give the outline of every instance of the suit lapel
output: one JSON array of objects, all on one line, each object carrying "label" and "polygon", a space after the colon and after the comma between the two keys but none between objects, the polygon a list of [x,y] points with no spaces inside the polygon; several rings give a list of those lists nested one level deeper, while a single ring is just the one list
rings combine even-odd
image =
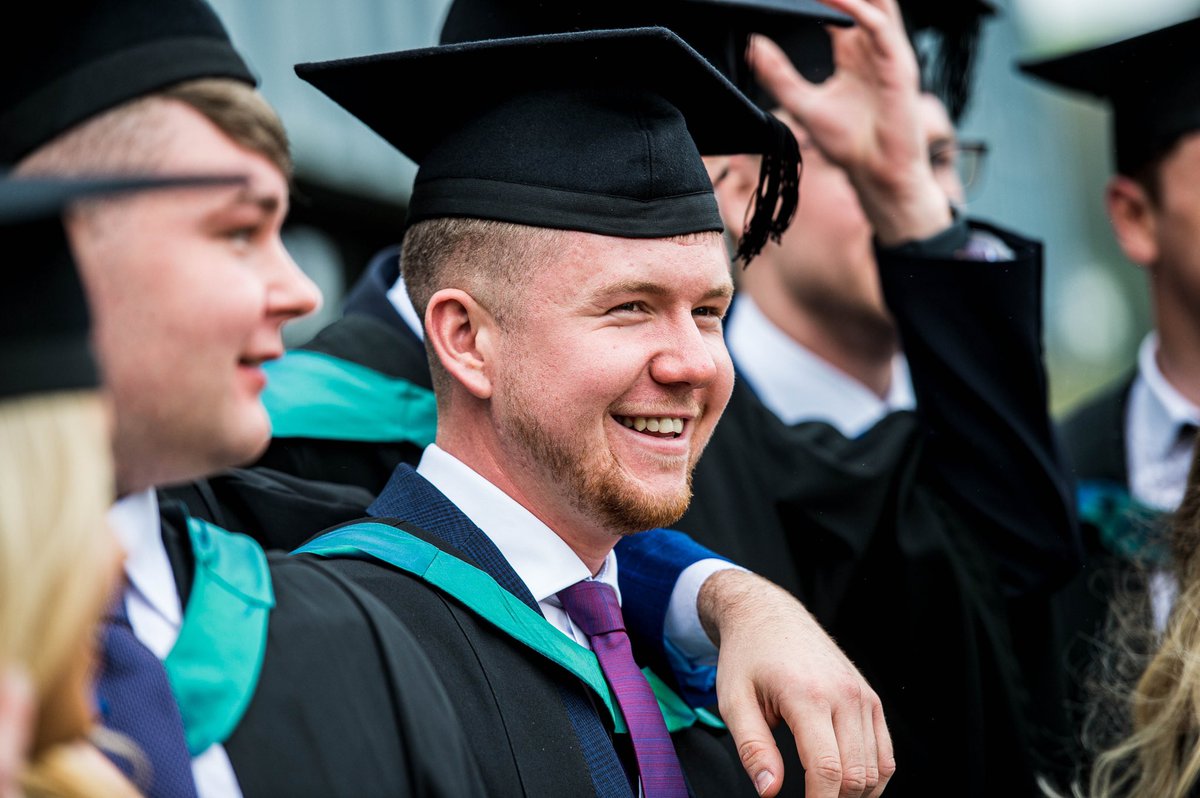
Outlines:
[{"label": "suit lapel", "polygon": [[504,588],[540,614],[540,609],[527,587],[491,540],[438,490],[408,465],[402,463],[396,469],[384,490],[367,511],[370,516],[394,518],[409,522],[435,535],[472,558],[479,567],[493,577]]},{"label": "suit lapel", "polygon": [[[396,468],[384,490],[367,511],[371,517],[401,519],[437,536],[474,560],[476,565],[493,577],[503,587],[540,615],[541,611],[527,587],[491,540],[437,489],[408,465],[402,464]],[[597,795],[606,798],[631,798],[631,784],[618,758],[612,741],[589,695],[580,683],[573,679],[558,684],[566,713],[575,731]]]}]

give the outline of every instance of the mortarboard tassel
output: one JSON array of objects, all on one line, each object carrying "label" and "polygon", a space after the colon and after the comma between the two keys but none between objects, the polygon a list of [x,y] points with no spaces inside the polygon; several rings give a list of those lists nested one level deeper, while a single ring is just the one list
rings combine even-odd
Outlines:
[{"label": "mortarboard tassel", "polygon": [[767,147],[762,157],[758,186],[751,207],[747,209],[748,218],[738,244],[735,260],[743,262],[743,268],[748,267],[750,261],[761,252],[770,239],[778,243],[792,221],[799,203],[799,185],[802,160],[798,144],[790,129],[780,120],[769,114],[770,128],[775,139],[774,145]]}]

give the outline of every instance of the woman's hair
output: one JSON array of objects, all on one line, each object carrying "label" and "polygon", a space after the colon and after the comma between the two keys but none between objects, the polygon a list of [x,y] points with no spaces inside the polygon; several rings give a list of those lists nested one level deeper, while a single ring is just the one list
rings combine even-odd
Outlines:
[{"label": "woman's hair", "polygon": [[1139,649],[1150,652],[1140,660],[1146,665],[1121,707],[1125,715],[1126,734],[1095,758],[1088,791],[1093,798],[1183,798],[1191,793],[1200,775],[1200,475],[1195,457],[1184,498],[1172,522],[1171,537],[1174,571],[1180,587],[1166,629],[1156,646],[1145,647],[1145,614],[1140,625],[1122,624],[1116,641],[1129,660],[1137,658]]},{"label": "woman's hair", "polygon": [[[78,391],[0,401],[0,662],[18,664],[31,676],[37,709],[28,769],[22,782],[29,795],[128,795],[132,787],[112,779],[111,767],[77,744],[91,732],[93,709],[92,691],[98,622],[112,593],[118,563],[116,542],[104,519],[114,494],[107,409],[96,391]],[[81,794],[70,785],[94,784],[98,787]]]}]

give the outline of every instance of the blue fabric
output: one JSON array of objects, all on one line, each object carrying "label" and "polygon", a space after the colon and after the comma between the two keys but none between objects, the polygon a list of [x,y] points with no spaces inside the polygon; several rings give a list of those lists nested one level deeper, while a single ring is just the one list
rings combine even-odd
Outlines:
[{"label": "blue fabric", "polygon": [[387,293],[400,275],[399,260],[401,249],[400,245],[393,245],[377,253],[348,293],[344,302],[344,314],[354,313],[371,316],[418,340],[416,335],[398,314],[387,295]]},{"label": "blue fabric", "polygon": [[693,707],[713,706],[716,702],[716,668],[709,666],[696,667],[664,638],[664,626],[671,593],[681,573],[689,566],[704,559],[726,559],[712,552],[683,533],[673,530],[656,529],[624,537],[617,544],[616,551],[619,559],[618,582],[623,596],[636,596],[636,601],[625,600],[623,608],[627,627],[632,638],[648,641],[663,640],[668,662],[671,666],[684,699]]},{"label": "blue fabric", "polygon": [[106,751],[107,755],[142,791],[147,798],[197,798],[181,714],[171,690],[164,664],[136,638],[128,618],[122,592],[103,624],[103,644],[97,688],[102,725],[131,739],[150,764],[150,773],[138,773],[133,763],[116,754]]},{"label": "blue fabric", "polygon": [[[439,491],[407,464],[401,464],[396,468],[384,489],[367,511],[371,517],[394,518],[408,522],[436,535],[468,556],[503,587],[540,614],[540,609],[526,586],[491,540]],[[585,697],[582,689],[569,689],[560,685],[560,692],[569,718],[575,730],[597,794],[606,798],[632,798],[631,785],[601,719]]]}]

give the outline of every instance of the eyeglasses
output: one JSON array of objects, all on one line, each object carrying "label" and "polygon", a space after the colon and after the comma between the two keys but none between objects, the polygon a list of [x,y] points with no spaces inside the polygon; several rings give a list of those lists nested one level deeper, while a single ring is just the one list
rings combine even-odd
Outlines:
[{"label": "eyeglasses", "polygon": [[940,179],[955,176],[966,198],[971,198],[977,191],[982,182],[981,178],[985,159],[988,152],[988,145],[981,141],[958,141],[956,142],[940,142],[930,147],[929,152],[930,163],[935,175]]}]

